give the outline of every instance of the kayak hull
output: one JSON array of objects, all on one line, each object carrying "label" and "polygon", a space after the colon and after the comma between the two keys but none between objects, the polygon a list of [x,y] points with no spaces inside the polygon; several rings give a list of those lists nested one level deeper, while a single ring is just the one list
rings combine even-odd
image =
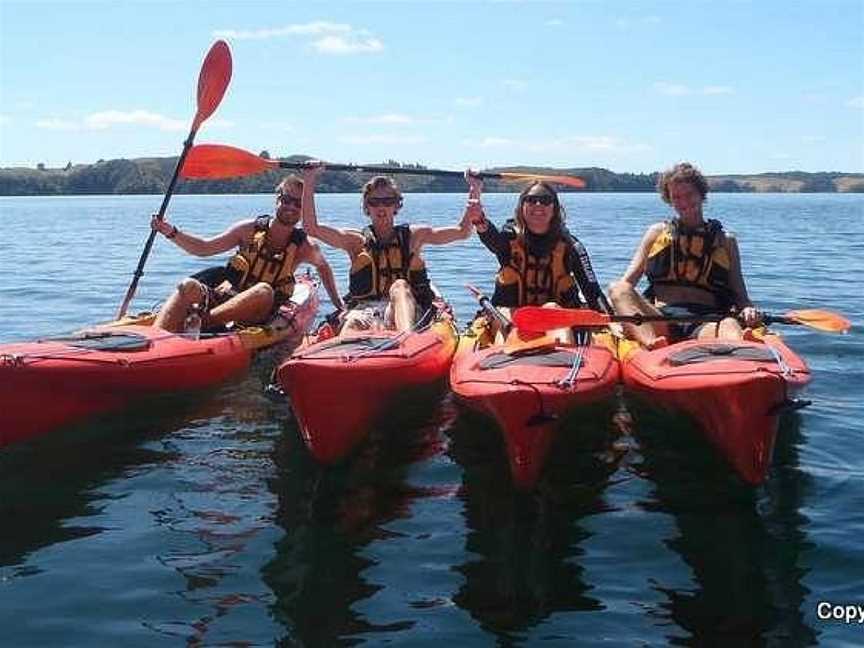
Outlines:
[{"label": "kayak hull", "polygon": [[272,326],[247,328],[234,333],[196,339],[168,332],[150,325],[152,318],[128,318],[117,322],[91,327],[67,337],[0,345],[0,446],[36,438],[60,427],[123,408],[136,399],[162,393],[210,388],[247,372],[255,350],[295,337],[310,325],[317,309],[317,284],[303,277],[303,301],[290,304],[280,312],[283,319]]},{"label": "kayak hull", "polygon": [[756,486],[764,481],[769,469],[778,430],[780,413],[796,406],[793,399],[810,380],[809,368],[778,336],[766,333],[753,341],[689,340],[656,350],[636,350],[622,357],[623,379],[628,389],[668,409],[685,413],[693,419],[707,440],[745,482]]},{"label": "kayak hull", "polygon": [[[500,345],[483,346],[482,337],[475,334],[463,335],[450,375],[451,387],[459,402],[492,418],[500,428],[514,485],[525,490],[533,488],[541,477],[548,455],[560,431],[562,421],[581,409],[612,397],[620,376],[618,363],[612,348],[601,341],[601,336],[594,337],[590,345],[583,348],[551,342],[511,351]],[[571,383],[565,381],[578,358],[579,369]]]},{"label": "kayak hull", "polygon": [[384,419],[396,401],[408,393],[439,385],[445,379],[456,348],[457,334],[450,315],[445,315],[424,331],[400,335],[393,331],[358,333],[324,339],[314,337],[297,349],[293,355],[278,367],[277,378],[295,414],[303,440],[312,456],[320,463],[333,464],[344,459],[367,438],[372,428]]}]

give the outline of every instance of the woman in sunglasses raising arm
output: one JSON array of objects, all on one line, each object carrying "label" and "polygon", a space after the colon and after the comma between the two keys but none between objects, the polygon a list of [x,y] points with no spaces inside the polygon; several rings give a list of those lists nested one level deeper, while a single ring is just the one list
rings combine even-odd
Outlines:
[{"label": "woman in sunglasses raising arm", "polygon": [[363,186],[362,197],[363,210],[371,222],[362,229],[341,229],[317,223],[314,195],[317,180],[325,167],[321,163],[308,166],[304,171],[303,201],[302,214],[304,228],[308,233],[327,244],[345,251],[350,257],[349,293],[346,298],[347,309],[342,330],[368,330],[374,328],[394,329],[402,332],[410,330],[418,319],[432,306],[433,295],[421,250],[424,245],[444,245],[470,236],[471,226],[467,213],[457,226],[435,228],[424,225],[395,224],[395,217],[403,203],[402,194],[394,180],[386,176],[375,176]]},{"label": "woman in sunglasses raising arm", "polygon": [[466,174],[470,189],[466,215],[475,226],[482,242],[497,258],[500,265],[496,278],[494,295],[490,301],[509,318],[509,309],[529,305],[556,305],[569,308],[583,306],[580,294],[591,308],[607,312],[611,310],[594,273],[588,254],[583,244],[569,232],[564,223],[565,213],[555,189],[547,182],[535,181],[520,193],[513,216],[500,230],[486,218],[481,203],[482,181],[469,170]]},{"label": "woman in sunglasses raising arm", "polygon": [[307,263],[315,267],[331,300],[338,309],[344,306],[336,286],[332,270],[317,245],[308,239],[305,232],[296,226],[300,218],[303,183],[297,176],[288,175],[276,187],[275,217],[265,215],[237,222],[217,236],[207,239],[182,230],[166,220],[153,217],[150,226],[189,254],[206,257],[238,249],[226,266],[210,268],[181,281],[159,312],[153,324],[171,332],[182,332],[189,311],[198,310],[207,327],[218,327],[233,321],[243,324],[257,324],[267,321],[276,310],[291,297],[295,283],[294,272],[301,263]]}]

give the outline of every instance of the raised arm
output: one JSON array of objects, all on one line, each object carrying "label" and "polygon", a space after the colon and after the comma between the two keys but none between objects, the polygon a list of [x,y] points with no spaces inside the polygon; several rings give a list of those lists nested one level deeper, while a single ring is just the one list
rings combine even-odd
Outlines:
[{"label": "raised arm", "polygon": [[424,226],[412,226],[411,230],[412,236],[412,246],[417,250],[424,245],[428,244],[435,245],[442,245],[467,238],[471,235],[472,226],[478,222],[485,220],[483,213],[481,201],[482,189],[482,180],[476,177],[470,169],[464,173],[469,186],[468,200],[462,217],[458,225],[449,227],[435,228]]},{"label": "raised arm", "polygon": [[198,236],[181,230],[166,220],[157,218],[155,214],[151,220],[151,228],[159,232],[189,254],[204,257],[222,253],[240,246],[249,236],[254,229],[254,220],[239,221],[217,236],[207,239]]},{"label": "raised arm", "polygon": [[311,163],[303,169],[303,188],[301,212],[303,227],[307,234],[316,238],[331,246],[353,253],[363,244],[362,237],[358,232],[318,224],[315,206],[315,190],[318,178],[325,168],[324,163]]},{"label": "raised arm", "polygon": [[574,275],[580,290],[591,308],[609,313],[613,311],[599,284],[587,251],[583,244],[577,239],[571,236],[571,248],[568,260],[568,268]]},{"label": "raised arm", "polygon": [[646,231],[630,262],[628,268],[619,280],[629,284],[635,288],[638,284],[644,272],[648,254],[654,242],[663,230],[665,225],[662,221],[649,227]]},{"label": "raised arm", "polygon": [[309,263],[315,267],[320,277],[331,302],[336,309],[345,310],[345,305],[338,291],[333,272],[331,267],[322,253],[319,246],[309,241],[308,240],[302,251],[301,261]]}]

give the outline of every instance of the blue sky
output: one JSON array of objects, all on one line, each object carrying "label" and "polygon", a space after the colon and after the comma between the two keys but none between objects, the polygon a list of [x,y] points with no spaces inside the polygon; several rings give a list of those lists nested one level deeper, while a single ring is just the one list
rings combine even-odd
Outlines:
[{"label": "blue sky", "polygon": [[0,0],[0,165],[56,166],[122,157],[177,155],[195,110],[194,92],[202,59],[215,38],[227,39],[233,54],[234,76],[221,106],[199,131],[197,141],[230,144],[256,152],[266,148],[274,155],[304,153],[335,162],[378,162],[389,158],[447,168],[509,164],[604,167],[620,172],[650,172],[687,158],[712,174],[795,170],[864,172],[864,8],[862,0],[550,2],[177,2],[50,2]]}]

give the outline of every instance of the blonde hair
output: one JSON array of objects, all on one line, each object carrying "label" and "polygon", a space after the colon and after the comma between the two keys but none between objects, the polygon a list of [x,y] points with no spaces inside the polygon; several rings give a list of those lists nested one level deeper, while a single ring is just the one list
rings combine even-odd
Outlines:
[{"label": "blonde hair", "polygon": [[363,185],[362,192],[362,202],[364,212],[368,214],[368,208],[367,201],[372,191],[383,188],[392,191],[398,200],[397,207],[397,211],[402,207],[403,201],[403,196],[397,183],[389,176],[380,175],[373,177]]},{"label": "blonde hair", "polygon": [[298,188],[302,194],[303,184],[303,180],[298,176],[293,174],[289,174],[282,179],[275,187],[275,192],[280,194],[285,192],[288,187],[292,186]]}]

